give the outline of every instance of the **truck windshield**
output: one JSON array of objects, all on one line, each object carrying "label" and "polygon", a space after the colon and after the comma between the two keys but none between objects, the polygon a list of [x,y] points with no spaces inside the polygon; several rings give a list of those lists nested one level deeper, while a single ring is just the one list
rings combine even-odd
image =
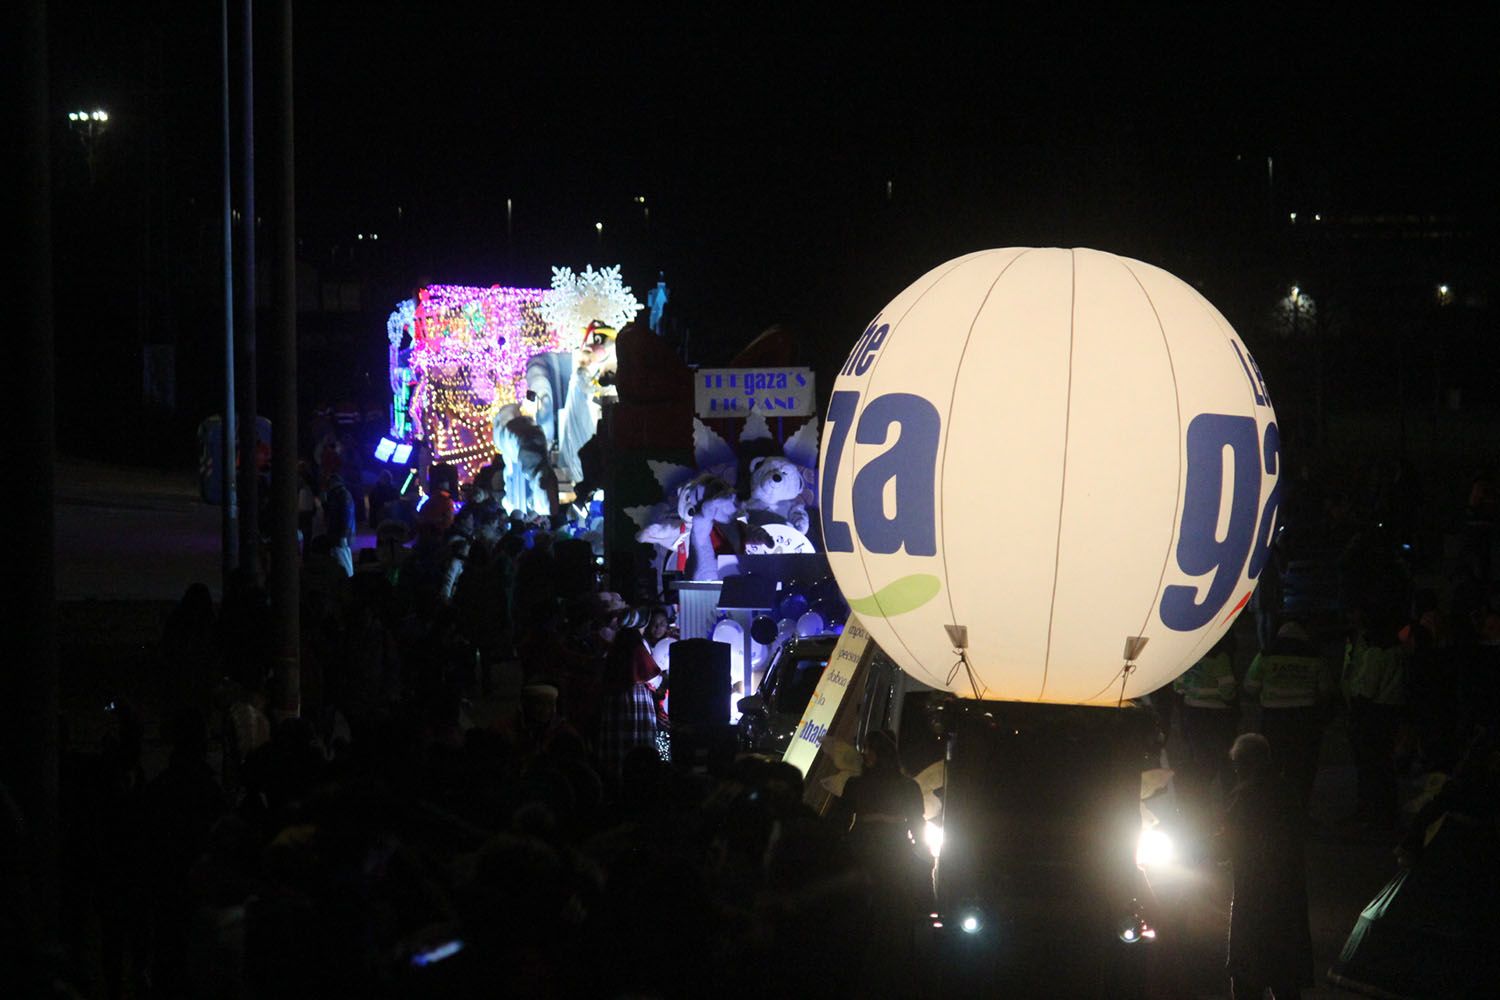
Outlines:
[{"label": "truck windshield", "polygon": [[780,662],[773,675],[768,693],[768,705],[775,712],[789,714],[800,714],[809,702],[828,662],[826,657],[804,657]]}]

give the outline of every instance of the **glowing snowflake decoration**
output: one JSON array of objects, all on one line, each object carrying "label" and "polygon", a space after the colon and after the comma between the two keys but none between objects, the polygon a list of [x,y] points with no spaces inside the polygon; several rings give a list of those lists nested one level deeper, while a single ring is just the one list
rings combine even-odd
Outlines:
[{"label": "glowing snowflake decoration", "polygon": [[596,270],[590,265],[580,274],[567,267],[553,267],[551,289],[544,293],[539,310],[545,324],[564,335],[580,334],[593,322],[597,321],[617,329],[632,320],[644,306],[621,281],[619,265]]},{"label": "glowing snowflake decoration", "polygon": [[393,347],[400,347],[403,336],[410,337],[415,320],[415,300],[408,299],[399,303],[395,311],[390,314],[387,324],[388,339]]}]

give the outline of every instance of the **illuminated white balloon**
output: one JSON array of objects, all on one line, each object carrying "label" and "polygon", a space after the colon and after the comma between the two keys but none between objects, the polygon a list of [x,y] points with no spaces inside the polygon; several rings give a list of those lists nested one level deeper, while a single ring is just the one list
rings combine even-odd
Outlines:
[{"label": "illuminated white balloon", "polygon": [[651,651],[654,661],[661,670],[666,671],[670,669],[670,651],[674,640],[670,638],[663,638],[657,642]]},{"label": "illuminated white balloon", "polygon": [[800,637],[808,637],[823,634],[825,627],[825,622],[822,615],[816,611],[808,611],[798,618],[796,625],[796,634]]},{"label": "illuminated white balloon", "polygon": [[[936,267],[895,298],[861,335],[836,379],[822,441],[820,488],[825,548],[840,589],[880,647],[912,675],[936,687],[973,694],[962,670],[947,682],[957,657],[944,625],[967,626],[968,658],[985,698],[1103,705],[1150,692],[1175,678],[1228,629],[1265,566],[1279,503],[1279,437],[1270,400],[1255,362],[1228,323],[1195,289],[1155,266],[1092,250],[1012,248],[975,253]],[[1147,640],[1126,672],[1126,639]]]},{"label": "illuminated white balloon", "polygon": [[731,669],[731,680],[738,680],[743,676],[744,646],[744,630],[739,622],[726,618],[716,624],[711,635],[712,641],[726,643],[730,646]]}]

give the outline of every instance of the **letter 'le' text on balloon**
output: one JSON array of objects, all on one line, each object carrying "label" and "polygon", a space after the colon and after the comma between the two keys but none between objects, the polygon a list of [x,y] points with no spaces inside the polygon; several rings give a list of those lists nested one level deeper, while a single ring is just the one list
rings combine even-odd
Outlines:
[{"label": "letter 'le' text on balloon", "polygon": [[[1205,590],[1185,585],[1169,585],[1163,591],[1159,614],[1164,625],[1176,631],[1191,632],[1213,621],[1232,598],[1243,571],[1254,581],[1266,566],[1281,494],[1279,478],[1261,505],[1260,488],[1262,468],[1267,476],[1276,476],[1279,458],[1279,432],[1275,423],[1267,423],[1262,439],[1253,417],[1208,413],[1196,416],[1188,426],[1186,446],[1187,460],[1182,517],[1176,553],[1178,567],[1187,576],[1213,575]],[[1232,481],[1227,523],[1220,539],[1220,513],[1225,490],[1224,473],[1226,449],[1229,453]]]},{"label": "letter 'le' text on balloon", "polygon": [[[936,556],[935,479],[942,418],[926,398],[907,393],[890,393],[873,398],[859,411],[860,392],[836,391],[830,401],[822,487],[825,544],[829,551],[854,551],[854,533],[865,551],[887,555],[904,549],[910,556]],[[850,524],[836,519],[834,512],[838,496],[840,461],[856,412],[860,411],[854,436],[857,445],[885,445],[895,439],[883,452],[863,464],[856,472],[851,490],[853,533]],[[894,486],[895,510],[888,515],[884,506],[888,486]]]},{"label": "letter 'le' text on balloon", "polygon": [[1257,406],[1264,406],[1269,407],[1271,403],[1269,393],[1266,388],[1264,378],[1258,365],[1252,355],[1247,351],[1242,351],[1240,345],[1236,342],[1231,340],[1231,344],[1238,358],[1240,364],[1250,384]]},{"label": "letter 'le' text on balloon", "polygon": [[889,324],[881,324],[878,316],[869,326],[856,343],[840,373],[843,376],[853,376],[857,377],[865,375],[873,364],[875,355],[883,345],[889,330]]}]

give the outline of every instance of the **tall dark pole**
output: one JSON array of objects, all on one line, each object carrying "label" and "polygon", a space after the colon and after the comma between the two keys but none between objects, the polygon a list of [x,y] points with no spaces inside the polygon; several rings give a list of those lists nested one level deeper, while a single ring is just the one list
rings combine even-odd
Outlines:
[{"label": "tall dark pole", "polygon": [[243,0],[242,69],[241,230],[239,352],[238,376],[240,391],[238,414],[241,472],[239,480],[240,565],[258,580],[261,574],[258,480],[256,465],[257,427],[258,419],[256,329],[256,243],[253,0]]},{"label": "tall dark pole", "polygon": [[[0,940],[0,968],[10,956],[35,958],[58,937],[58,734],[59,708],[55,605],[54,516],[54,346],[48,107],[47,17],[45,0],[30,0],[9,18],[17,45],[17,58],[6,60],[7,96],[17,106],[19,131],[11,157],[19,169],[14,200],[19,211],[13,231],[20,251],[14,265],[23,293],[12,299],[16,371],[25,373],[16,383],[21,398],[14,410],[16,439],[24,443],[25,473],[12,478],[16,537],[27,554],[16,562],[22,581],[11,598],[14,614],[8,663],[0,672],[0,817],[8,850],[0,853],[0,896],[6,940]],[[40,981],[21,979],[14,967],[3,979],[18,996],[41,987]],[[24,826],[18,832],[9,826],[18,817]],[[9,814],[12,801],[20,816]],[[12,90],[12,73],[20,75]]]},{"label": "tall dark pole", "polygon": [[224,375],[219,463],[220,467],[222,592],[227,594],[233,572],[238,564],[238,521],[235,458],[236,436],[233,247],[233,224],[230,74],[229,17],[228,0],[221,0],[221,97],[222,135],[222,254],[224,305],[223,349]]},{"label": "tall dark pole", "polygon": [[293,0],[281,0],[278,148],[279,166],[277,237],[277,275],[272,472],[271,588],[275,669],[278,680],[278,711],[284,718],[300,715],[299,554],[297,542],[298,395],[297,389],[296,258],[293,63]]}]

